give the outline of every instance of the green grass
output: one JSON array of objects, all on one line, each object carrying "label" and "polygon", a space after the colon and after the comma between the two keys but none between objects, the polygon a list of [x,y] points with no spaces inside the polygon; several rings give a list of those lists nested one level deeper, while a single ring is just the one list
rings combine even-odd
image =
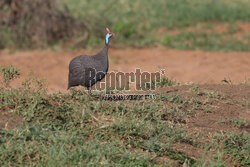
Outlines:
[{"label": "green grass", "polygon": [[11,64],[9,67],[5,67],[1,66],[1,72],[3,80],[3,83],[1,83],[5,85],[5,87],[9,87],[10,81],[15,78],[16,78],[20,75],[19,70],[18,68],[15,69]]},{"label": "green grass", "polygon": [[236,127],[241,127],[241,128],[249,126],[247,125],[249,124],[245,121],[244,120],[243,118],[234,118],[230,120],[225,120],[220,122],[226,124],[231,124],[235,126]]},{"label": "green grass", "polygon": [[4,49],[6,46],[10,48],[14,47],[15,45],[15,41],[16,41],[15,37],[11,32],[10,28],[9,28],[5,26],[6,27],[2,27],[1,31],[0,29],[1,33],[1,38],[0,45],[0,49]]},{"label": "green grass", "polygon": [[[195,146],[194,140],[190,137],[186,136],[182,130],[172,127],[167,120],[173,120],[180,122],[191,113],[187,112],[181,108],[167,108],[164,103],[169,102],[181,105],[186,102],[180,100],[181,97],[170,97],[162,95],[162,100],[157,101],[152,101],[153,106],[139,101],[132,104],[121,102],[94,101],[79,92],[75,92],[71,94],[61,94],[61,93],[49,95],[43,91],[37,91],[21,88],[23,89],[11,90],[1,89],[0,101],[4,102],[0,105],[0,110],[9,110],[20,115],[24,118],[24,125],[15,129],[8,131],[1,129],[0,134],[1,138],[0,143],[0,165],[30,165],[37,163],[46,166],[67,165],[89,165],[93,164],[97,166],[102,165],[114,165],[143,166],[151,164],[155,164],[154,157],[149,155],[153,153],[157,156],[168,156],[181,164],[188,158],[193,165],[196,161],[185,154],[170,147],[171,143],[182,142],[186,142]],[[142,154],[140,150],[143,150]]]},{"label": "green grass", "polygon": [[[185,91],[168,94],[164,92],[158,95],[156,99],[149,100],[127,101],[112,101],[98,100],[91,98],[82,90],[77,91],[73,89],[70,93],[48,93],[44,84],[43,80],[39,80],[31,72],[27,79],[25,79],[21,87],[16,89],[8,87],[3,84],[0,88],[0,112],[5,111],[10,113],[19,115],[24,120],[11,129],[0,128],[0,166],[34,166],[38,165],[45,166],[156,166],[176,164],[180,166],[187,160],[191,166],[226,166],[227,162],[223,160],[224,155],[213,153],[213,158],[198,159],[187,153],[174,148],[172,145],[181,143],[189,146],[195,149],[201,149],[205,147],[203,142],[198,135],[190,135],[185,127],[189,118],[196,116],[197,111],[207,112],[207,108],[216,105],[215,100],[223,100],[223,96],[215,91],[203,91],[196,85]],[[242,164],[243,166],[249,163],[248,153],[249,147],[249,137],[245,135],[229,134],[231,135],[215,135],[215,139],[214,143],[209,142],[205,145],[218,152],[222,149],[224,154],[235,158],[234,162]],[[167,158],[159,163],[158,158]],[[222,142],[223,148],[219,147]],[[11,74],[16,72],[12,70]],[[163,84],[164,87],[169,84]],[[6,70],[14,68],[10,67]]]},{"label": "green grass", "polygon": [[[245,22],[249,23],[250,13],[250,4],[243,0],[224,0],[220,1],[210,0],[201,1],[197,0],[188,1],[184,0],[178,0],[174,1],[170,0],[161,0],[157,1],[147,0],[140,0],[135,2],[130,0],[126,1],[117,1],[111,0],[105,1],[105,4],[95,0],[91,1],[69,0],[64,0],[64,2],[69,8],[73,15],[81,19],[85,19],[89,26],[89,28],[92,33],[91,39],[99,38],[101,43],[103,36],[104,27],[108,26],[117,34],[117,38],[114,39],[114,43],[124,43],[127,45],[137,46],[160,43],[169,47],[179,49],[191,49],[232,51],[230,50],[241,51],[249,51],[249,33],[245,43],[236,39],[228,41],[223,40],[224,35],[213,33],[193,33],[182,30],[183,27],[192,27],[201,23],[217,24],[224,23],[229,23],[233,25],[237,22]],[[173,29],[177,29],[181,32],[173,37],[166,34],[161,43],[155,38],[158,28]]]},{"label": "green grass", "polygon": [[[237,29],[236,22],[249,23],[250,13],[250,3],[245,0],[223,0],[219,1],[213,0],[206,0],[202,1],[198,0],[193,0],[189,1],[185,0],[160,0],[156,1],[150,0],[140,0],[136,1],[128,0],[108,0],[104,1],[94,0],[63,0],[59,2],[66,6],[73,17],[85,22],[89,30],[90,37],[87,44],[82,44],[85,46],[77,45],[83,47],[95,47],[98,45],[103,44],[104,39],[105,27],[109,27],[117,36],[112,40],[114,44],[139,47],[154,44],[162,44],[168,47],[178,49],[195,49],[221,51],[249,51],[249,38],[250,34],[246,32],[244,39],[240,40],[236,38],[231,38],[230,40],[224,39],[225,35],[215,33],[189,32],[184,29],[186,27],[194,27],[201,23],[207,23],[208,25],[229,23]],[[2,28],[0,49],[19,47],[15,44],[21,39],[16,39],[14,34],[8,27]],[[158,29],[165,29],[169,30],[176,29],[180,32],[176,35],[158,34]],[[58,41],[52,44],[42,45],[43,46],[50,46],[55,48],[65,41]],[[24,49],[32,46],[24,46],[27,41],[23,41],[21,47]],[[165,37],[159,40],[156,36],[163,36]],[[69,45],[68,48],[74,48],[74,46]],[[227,37],[232,34],[228,33]]]},{"label": "green grass", "polygon": [[164,76],[162,77],[161,77],[160,81],[157,85],[157,87],[163,87],[176,85],[180,84],[176,81],[174,81],[165,76]]},{"label": "green grass", "polygon": [[89,24],[94,24],[98,23],[104,26],[110,26],[119,32],[124,30],[124,36],[129,37],[139,30],[150,27],[160,27],[162,26],[170,28],[194,25],[200,22],[208,22],[212,21],[227,22],[233,22],[238,21],[249,22],[250,12],[249,13],[250,5],[247,1],[241,0],[223,0],[219,1],[213,0],[203,0],[205,1],[193,0],[189,1],[183,0],[178,0],[174,1],[168,0],[160,0],[156,1],[148,0],[139,0],[135,2],[131,0],[124,1],[120,0],[108,0],[103,3],[97,0],[63,0],[74,16],[81,18],[85,18]]},{"label": "green grass", "polygon": [[[227,39],[225,38],[230,36],[229,32],[227,35],[216,33],[210,33],[190,32],[180,32],[179,34],[171,36],[167,34],[164,36],[161,43],[166,46],[170,48],[181,49],[181,50],[185,49],[194,50],[201,49],[199,50],[212,51],[250,51],[250,45],[249,40],[245,40],[247,41],[245,42],[236,38],[231,37],[231,39]],[[249,37],[245,37],[250,39],[250,35]]]},{"label": "green grass", "polygon": [[79,91],[73,91],[72,94],[47,94],[45,90],[35,90],[28,87],[17,89],[0,89],[0,102],[1,100],[0,110],[9,110],[22,116],[24,120],[23,125],[15,129],[7,131],[0,128],[0,162],[1,166],[12,165],[33,165],[38,163],[45,166],[57,166],[65,165],[69,166],[78,165],[110,165],[143,166],[155,164],[153,153],[157,156],[168,156],[181,164],[188,158],[193,165],[196,162],[185,154],[170,147],[171,144],[177,142],[186,142],[195,146],[195,144],[191,137],[186,136],[182,130],[172,127],[167,120],[174,118],[177,122],[184,119],[183,115],[189,115],[189,112],[185,112],[182,108],[167,108],[164,103],[169,102],[180,105],[185,103],[179,95],[175,97],[162,95],[160,101],[150,101],[155,105],[150,105],[140,101],[133,103],[98,101],[91,100],[88,96]]},{"label": "green grass", "polygon": [[231,133],[228,133],[224,134],[218,135],[214,137],[218,142],[220,144],[222,144],[222,148],[224,151],[226,153],[231,155],[238,160],[241,166],[249,166],[250,164],[250,154],[249,152],[250,148],[250,144],[249,135],[247,134],[242,133],[240,134]]},{"label": "green grass", "polygon": [[[0,166],[34,166],[38,164],[42,166],[83,166],[87,165],[100,166],[151,166],[175,163],[182,165],[187,158],[191,166],[201,166],[208,163],[202,159],[197,161],[185,153],[171,147],[175,143],[185,143],[194,147],[200,148],[199,142],[197,137],[187,135],[185,131],[177,125],[186,123],[186,118],[194,115],[197,110],[206,110],[203,107],[203,102],[191,96],[187,97],[181,94],[170,95],[162,94],[155,100],[130,102],[122,101],[115,102],[109,101],[98,101],[91,99],[81,91],[74,91],[66,94],[60,93],[50,94],[46,93],[46,90],[34,89],[26,87],[17,89],[0,88],[0,111],[8,111],[18,114],[23,118],[23,122],[17,127],[11,130],[0,128]],[[247,164],[246,153],[247,145],[245,145],[246,137],[239,139],[235,136],[230,136],[222,137],[221,140],[225,146],[224,151],[227,153],[235,152],[234,157],[239,158],[240,164]],[[219,155],[214,154],[214,159],[209,162],[211,166],[225,164]],[[168,157],[170,160],[160,163],[155,160],[160,157]],[[234,140],[240,140],[238,144],[243,144],[242,148],[233,145]],[[235,149],[240,149],[239,154]]]}]

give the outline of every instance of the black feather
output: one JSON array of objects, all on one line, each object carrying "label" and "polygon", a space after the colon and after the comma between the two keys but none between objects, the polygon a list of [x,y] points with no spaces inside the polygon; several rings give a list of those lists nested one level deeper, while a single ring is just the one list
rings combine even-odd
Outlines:
[{"label": "black feather", "polygon": [[[97,82],[104,78],[108,70],[109,65],[108,58],[108,45],[106,45],[98,54],[89,56],[85,55],[81,55],[76,57],[72,59],[69,65],[68,85],[68,88],[80,85],[88,88],[89,89]],[[86,76],[86,70],[90,68],[93,69],[95,69],[95,77],[98,73],[101,74],[97,76],[99,76],[94,82],[90,83],[88,79],[89,77]]]}]

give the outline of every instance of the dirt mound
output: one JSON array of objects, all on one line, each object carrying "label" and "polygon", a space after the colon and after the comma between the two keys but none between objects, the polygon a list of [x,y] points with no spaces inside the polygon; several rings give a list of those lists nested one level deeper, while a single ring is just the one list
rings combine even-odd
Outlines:
[{"label": "dirt mound", "polygon": [[[70,16],[69,11],[64,7],[55,1],[45,0],[25,0],[21,1],[17,0],[5,0],[0,3],[0,14],[1,18],[0,23],[0,33],[1,37],[0,42],[0,48],[5,48],[11,40],[15,41],[15,47],[22,47],[26,48],[35,47],[43,47],[47,44],[52,44],[58,41],[74,37],[76,33],[83,32],[87,33],[87,29],[84,23]],[[80,42],[86,42],[88,36],[84,36]]]},{"label": "dirt mound", "polygon": [[[235,127],[231,127],[230,120],[237,118],[243,118],[245,122],[250,123],[250,117],[249,119],[250,109],[248,105],[246,100],[250,98],[250,86],[245,84],[239,85],[222,85],[212,84],[210,85],[197,85],[197,90],[194,90],[197,92],[199,100],[204,100],[202,96],[206,94],[215,101],[211,101],[210,104],[206,104],[207,108],[207,112],[202,111],[198,111],[195,116],[188,119],[187,124],[188,131],[191,133],[203,132],[204,133],[219,133],[223,131],[225,132],[229,132],[233,131],[238,132],[240,130]],[[184,94],[189,95],[193,90],[193,86],[188,85],[179,86],[166,88],[161,89],[157,91],[158,93],[171,91],[172,90],[176,90],[168,94]],[[250,132],[250,127],[241,127],[246,131]]]}]

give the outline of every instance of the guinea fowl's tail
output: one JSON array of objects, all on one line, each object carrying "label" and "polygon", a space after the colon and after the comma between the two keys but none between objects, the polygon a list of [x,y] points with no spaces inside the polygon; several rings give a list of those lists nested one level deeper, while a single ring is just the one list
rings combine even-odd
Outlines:
[{"label": "guinea fowl's tail", "polygon": [[67,89],[68,91],[71,87],[70,80],[69,78]]}]

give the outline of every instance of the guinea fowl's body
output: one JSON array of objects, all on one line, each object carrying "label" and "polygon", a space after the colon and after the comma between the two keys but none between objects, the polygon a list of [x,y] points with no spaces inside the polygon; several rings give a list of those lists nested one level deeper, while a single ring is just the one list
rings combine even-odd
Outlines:
[{"label": "guinea fowl's body", "polygon": [[[106,45],[98,54],[89,56],[85,55],[81,55],[76,57],[72,59],[69,65],[68,87],[68,89],[71,87],[80,85],[83,86],[87,87],[89,89],[97,82],[104,78],[106,73],[107,73],[109,65],[108,58],[108,45]],[[95,82],[89,82],[88,77],[86,77],[86,70],[89,69],[94,69],[95,71],[94,77],[95,76],[98,76],[95,74],[99,73],[98,78],[96,78]]]},{"label": "guinea fowl's body", "polygon": [[91,87],[99,81],[103,79],[105,76],[108,70],[109,65],[108,58],[108,50],[109,40],[113,35],[108,28],[106,28],[107,32],[105,40],[105,46],[98,54],[89,56],[85,55],[81,55],[76,57],[72,59],[69,65],[68,86],[68,88],[80,85],[86,87],[89,91],[90,96],[91,94]]}]

